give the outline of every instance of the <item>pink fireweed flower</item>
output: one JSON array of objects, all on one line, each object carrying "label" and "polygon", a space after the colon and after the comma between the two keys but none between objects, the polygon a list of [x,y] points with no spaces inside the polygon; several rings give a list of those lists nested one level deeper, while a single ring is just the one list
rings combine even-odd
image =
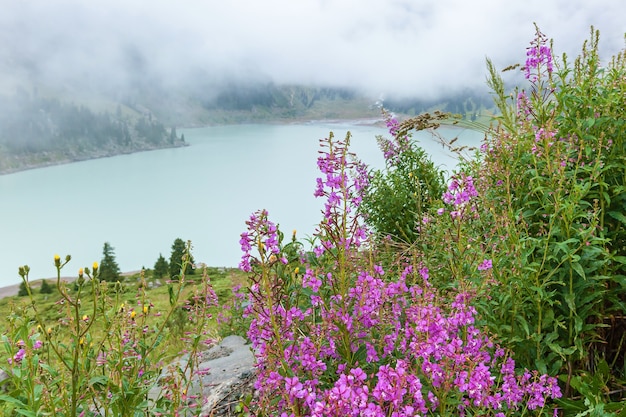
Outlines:
[{"label": "pink fireweed flower", "polygon": [[9,361],[10,365],[13,361],[15,363],[20,363],[24,358],[26,354],[26,353],[25,349],[21,348],[20,348],[17,353],[13,356],[12,360],[12,362],[10,358]]},{"label": "pink fireweed flower", "polygon": [[331,133],[328,138],[321,141],[322,147],[327,149],[320,152],[317,162],[318,168],[324,177],[316,179],[316,188],[314,193],[315,197],[326,197],[324,215],[327,219],[332,217],[333,213],[343,210],[344,206],[342,202],[349,202],[348,210],[352,210],[358,207],[362,201],[364,193],[370,181],[367,165],[357,160],[354,155],[348,152],[350,137],[349,132],[344,141],[336,141]]},{"label": "pink fireweed flower", "polygon": [[100,352],[97,357],[96,359],[96,363],[98,366],[102,366],[106,364],[107,362],[107,358],[105,353],[104,352]]},{"label": "pink fireweed flower", "polygon": [[376,137],[378,144],[388,165],[392,165],[397,162],[401,154],[410,149],[410,141],[408,135],[399,135],[400,122],[390,113],[385,113],[385,118],[386,124],[393,139],[387,139],[381,136]]},{"label": "pink fireweed flower", "polygon": [[444,203],[453,205],[457,207],[464,206],[474,197],[478,196],[478,193],[474,186],[473,177],[462,174],[459,176],[453,176],[451,181],[448,187],[448,191],[445,192],[442,197]]},{"label": "pink fireweed flower", "polygon": [[531,46],[527,50],[527,57],[524,69],[526,79],[527,79],[533,82],[537,81],[538,77],[536,74],[531,74],[531,70],[538,70],[538,73],[542,71],[544,65],[546,71],[550,74],[553,70],[552,52],[549,46],[547,46],[547,37],[537,29],[536,38],[531,42]]},{"label": "pink fireweed flower", "polygon": [[[263,260],[272,256],[280,253],[278,238],[278,230],[275,224],[268,219],[268,214],[267,210],[261,210],[252,214],[246,223],[249,231],[241,233],[239,242],[244,253],[238,268],[246,272],[251,272],[251,261],[253,257],[251,252],[253,245],[256,245]],[[281,262],[285,263],[282,257]]]},{"label": "pink fireweed flower", "polygon": [[486,259],[478,266],[478,270],[480,271],[484,271],[492,268],[492,260],[490,259]]},{"label": "pink fireweed flower", "polygon": [[322,284],[322,281],[316,277],[313,270],[307,268],[302,280],[302,286],[305,288],[310,288],[314,292],[318,292]]}]

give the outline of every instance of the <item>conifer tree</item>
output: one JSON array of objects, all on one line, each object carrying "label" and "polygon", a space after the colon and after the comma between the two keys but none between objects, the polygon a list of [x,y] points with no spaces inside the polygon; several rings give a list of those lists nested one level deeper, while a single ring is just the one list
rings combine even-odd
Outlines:
[{"label": "conifer tree", "polygon": [[[176,238],[172,246],[172,250],[169,263],[169,271],[171,279],[177,279],[180,275],[183,262],[183,257],[187,251],[186,243],[182,239]],[[185,275],[194,274],[195,269],[193,265],[194,261],[190,253],[189,254],[189,261],[185,270]]]},{"label": "conifer tree", "polygon": [[44,279],[42,282],[40,289],[40,293],[43,294],[51,294],[53,289],[51,285]]},{"label": "conifer tree", "polygon": [[19,287],[18,294],[18,296],[22,297],[23,296],[27,296],[28,294],[28,289],[27,285],[23,280]]},{"label": "conifer tree", "polygon": [[159,257],[155,263],[154,268],[154,277],[157,278],[161,278],[167,275],[169,271],[169,265],[167,260],[163,257],[161,253],[160,252]]},{"label": "conifer tree", "polygon": [[103,258],[100,264],[99,271],[99,279],[109,282],[120,281],[120,269],[115,259],[114,248],[106,241],[103,248]]}]

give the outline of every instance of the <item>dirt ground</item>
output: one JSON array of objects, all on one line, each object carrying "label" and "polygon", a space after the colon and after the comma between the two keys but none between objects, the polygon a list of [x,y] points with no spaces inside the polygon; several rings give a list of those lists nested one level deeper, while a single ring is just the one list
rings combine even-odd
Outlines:
[{"label": "dirt ground", "polygon": [[17,285],[13,285],[0,288],[0,298],[4,298],[9,296],[13,296],[18,294],[19,286],[19,284],[15,284]]}]

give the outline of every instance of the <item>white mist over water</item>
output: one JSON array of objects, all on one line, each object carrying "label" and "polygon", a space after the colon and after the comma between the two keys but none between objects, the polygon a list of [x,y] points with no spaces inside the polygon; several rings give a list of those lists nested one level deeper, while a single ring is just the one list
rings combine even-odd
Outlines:
[{"label": "white mist over water", "polygon": [[[19,283],[18,266],[26,264],[31,268],[31,279],[55,277],[53,256],[72,254],[72,259],[63,271],[62,276],[75,276],[79,268],[101,260],[104,241],[114,246],[117,261],[123,271],[152,268],[160,253],[169,258],[173,241],[177,238],[192,240],[195,260],[213,266],[237,266],[241,255],[238,239],[251,212],[265,208],[287,237],[296,228],[300,237],[310,236],[321,217],[322,200],[314,197],[319,141],[333,131],[337,139],[343,138],[348,130],[352,132],[351,149],[362,161],[375,168],[383,168],[384,161],[376,143],[376,135],[388,135],[385,129],[369,125],[342,123],[313,123],[298,125],[240,125],[178,130],[192,146],[125,155],[33,170],[0,176],[1,213],[0,220],[0,286]],[[429,134],[415,135],[436,163],[451,168],[455,162]],[[459,134],[459,142],[476,145],[483,136],[479,132],[441,129],[440,133],[450,138]]]}]

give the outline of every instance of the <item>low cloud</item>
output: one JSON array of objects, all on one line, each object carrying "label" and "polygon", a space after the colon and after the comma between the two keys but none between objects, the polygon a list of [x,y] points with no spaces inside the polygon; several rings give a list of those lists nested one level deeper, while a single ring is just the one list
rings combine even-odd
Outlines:
[{"label": "low cloud", "polygon": [[534,35],[534,21],[548,37],[555,38],[555,51],[576,54],[593,25],[601,31],[601,48],[606,57],[624,48],[626,3],[610,0],[587,1],[583,0],[510,2],[498,0],[436,0],[418,2],[409,0],[298,0],[235,1],[192,0],[170,1],[72,0],[13,2],[5,0],[0,18],[0,39],[5,48],[0,54],[0,70],[7,74],[19,68],[23,76],[68,85],[76,83],[123,88],[140,79],[169,88],[192,84],[199,73],[216,84],[229,80],[266,80],[278,83],[300,83],[359,88],[371,94],[431,97],[465,88],[479,88],[485,85],[485,57],[491,57],[499,68],[524,61],[526,47]]}]

